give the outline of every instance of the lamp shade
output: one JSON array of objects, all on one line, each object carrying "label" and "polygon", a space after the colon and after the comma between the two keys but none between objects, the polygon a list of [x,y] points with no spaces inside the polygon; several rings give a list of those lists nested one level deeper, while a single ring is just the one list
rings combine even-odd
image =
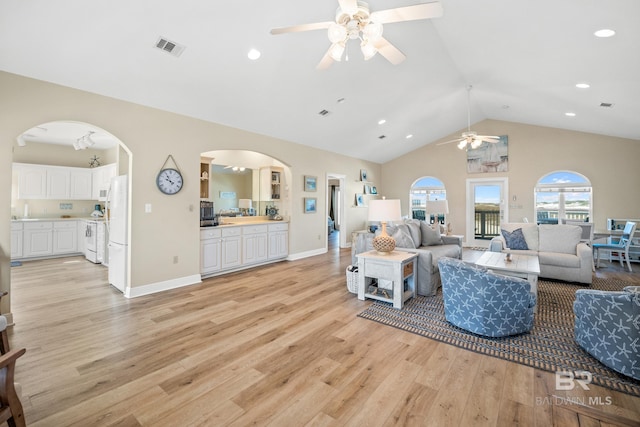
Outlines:
[{"label": "lamp shade", "polygon": [[252,200],[248,199],[239,199],[238,202],[238,207],[242,209],[248,209],[252,207]]},{"label": "lamp shade", "polygon": [[426,213],[431,214],[448,214],[449,212],[448,204],[447,200],[435,200],[431,201],[426,201]]},{"label": "lamp shade", "polygon": [[401,205],[399,199],[384,199],[380,200],[370,200],[369,202],[368,221],[379,221],[383,222],[392,221],[397,221],[401,220]]}]

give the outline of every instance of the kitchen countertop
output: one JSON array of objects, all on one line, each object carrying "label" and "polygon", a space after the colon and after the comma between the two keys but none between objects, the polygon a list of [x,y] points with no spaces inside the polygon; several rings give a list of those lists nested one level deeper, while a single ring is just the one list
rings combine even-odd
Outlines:
[{"label": "kitchen countertop", "polygon": [[225,222],[217,226],[211,226],[199,227],[202,229],[221,228],[238,227],[236,226],[253,225],[269,224],[280,223],[288,223],[288,220],[271,220],[264,218],[259,218],[251,219],[247,217],[230,217],[227,219],[225,219]]},{"label": "kitchen countertop", "polygon": [[28,223],[26,222],[59,221],[82,220],[88,220],[103,221],[106,219],[103,217],[73,217],[69,218],[53,217],[44,217],[42,218],[19,218],[10,220],[13,222],[19,223],[23,222]]}]

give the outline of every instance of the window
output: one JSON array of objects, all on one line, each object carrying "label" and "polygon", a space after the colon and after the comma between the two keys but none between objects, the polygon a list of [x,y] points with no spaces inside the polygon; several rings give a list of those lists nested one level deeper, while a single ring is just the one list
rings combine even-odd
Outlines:
[{"label": "window", "polygon": [[574,172],[566,171],[559,171],[543,176],[538,182],[535,189],[535,211],[538,224],[550,223],[557,224],[559,220],[565,219],[589,222],[592,217],[592,189],[590,181],[582,175]]},{"label": "window", "polygon": [[[434,200],[446,200],[446,191],[443,183],[439,179],[428,176],[427,177],[423,177],[414,182],[410,191],[410,204],[411,218],[416,219],[425,220],[425,216],[426,202]],[[444,215],[438,219],[444,221]]]}]

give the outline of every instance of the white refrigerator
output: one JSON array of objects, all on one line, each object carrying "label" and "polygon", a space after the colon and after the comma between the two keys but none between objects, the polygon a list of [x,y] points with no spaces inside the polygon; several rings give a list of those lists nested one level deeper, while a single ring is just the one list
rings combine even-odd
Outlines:
[{"label": "white refrigerator", "polygon": [[128,202],[127,191],[128,187],[127,175],[123,175],[112,178],[106,204],[106,207],[109,209],[107,222],[109,239],[108,248],[108,277],[109,283],[124,293],[128,268],[127,264],[128,254],[127,238]]}]

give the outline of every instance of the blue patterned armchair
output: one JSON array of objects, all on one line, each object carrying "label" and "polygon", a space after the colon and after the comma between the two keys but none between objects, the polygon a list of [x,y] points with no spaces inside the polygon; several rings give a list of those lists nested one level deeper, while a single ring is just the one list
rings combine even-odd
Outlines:
[{"label": "blue patterned armchair", "polygon": [[577,343],[594,357],[605,365],[618,372],[636,379],[640,381],[640,286],[629,286],[618,292],[583,289],[576,290],[576,299],[573,306],[575,317],[575,338]]},{"label": "blue patterned armchair", "polygon": [[442,258],[438,261],[442,284],[446,320],[459,327],[477,334],[492,337],[499,337],[518,334],[531,330],[533,324],[536,295],[532,293],[529,282],[523,279],[496,274],[483,267],[471,264],[452,258]]}]

